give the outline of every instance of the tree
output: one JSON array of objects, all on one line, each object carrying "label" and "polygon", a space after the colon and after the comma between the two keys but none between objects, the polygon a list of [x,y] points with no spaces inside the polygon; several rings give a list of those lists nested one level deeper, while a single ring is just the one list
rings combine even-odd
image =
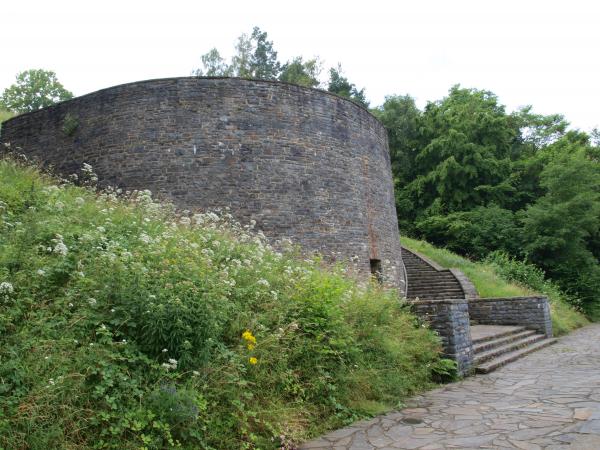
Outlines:
[{"label": "tree", "polygon": [[281,71],[281,65],[277,58],[277,53],[274,49],[273,42],[268,40],[268,36],[266,32],[261,31],[259,27],[254,27],[252,33],[248,35],[244,33],[238,37],[235,47],[235,53],[232,58],[230,64],[227,64],[215,47],[201,57],[202,63],[202,67],[193,71],[192,74],[198,76],[235,76],[245,78],[267,79],[272,80],[277,79]]},{"label": "tree", "polygon": [[254,27],[250,40],[252,44],[253,52],[250,61],[250,73],[253,78],[264,79],[269,79],[273,80],[277,78],[281,70],[281,66],[277,58],[277,53],[274,49],[273,42],[267,40],[267,33],[262,31],[258,27]]},{"label": "tree", "polygon": [[203,69],[196,69],[192,74],[196,76],[230,76],[231,68],[229,67],[216,48],[213,48],[207,53],[201,56],[202,66],[203,64]]},{"label": "tree", "polygon": [[316,87],[320,85],[319,77],[321,70],[321,66],[319,60],[316,58],[308,60],[304,62],[302,57],[296,57],[282,66],[278,80],[308,87]]},{"label": "tree", "polygon": [[50,106],[60,101],[71,99],[73,95],[70,91],[66,90],[58,80],[54,72],[40,69],[31,69],[18,74],[16,78],[16,83],[5,89],[0,99],[0,106],[17,113],[23,113],[37,110],[44,107]]},{"label": "tree", "polygon": [[579,144],[574,143],[571,150],[552,160],[542,171],[541,182],[547,193],[521,214],[523,251],[528,260],[542,268],[566,290],[577,293],[583,300],[589,312],[593,312],[600,296],[600,269],[597,258],[590,249],[590,242],[600,232],[600,165],[589,159]]},{"label": "tree", "polygon": [[330,77],[327,89],[328,91],[349,99],[368,109],[369,103],[366,98],[364,88],[359,91],[354,84],[349,81],[344,75],[340,64],[338,64],[337,68],[330,68]]}]

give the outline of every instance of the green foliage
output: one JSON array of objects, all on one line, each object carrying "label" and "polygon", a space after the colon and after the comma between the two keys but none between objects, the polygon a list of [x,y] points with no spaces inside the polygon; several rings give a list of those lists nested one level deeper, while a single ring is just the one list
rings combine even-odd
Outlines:
[{"label": "green foliage", "polygon": [[73,115],[69,113],[67,113],[64,118],[63,120],[63,124],[62,131],[68,136],[72,136],[75,132],[78,127],[79,123],[78,118]]},{"label": "green foliage", "polygon": [[308,87],[318,87],[320,83],[319,80],[321,69],[320,63],[317,58],[308,60],[304,62],[302,57],[296,57],[282,66],[281,72],[278,80]]},{"label": "green foliage", "polygon": [[343,74],[342,67],[338,64],[337,68],[330,68],[330,76],[327,88],[328,91],[349,99],[362,106],[368,109],[369,103],[366,98],[364,88],[359,91],[354,84],[349,81]]},{"label": "green foliage", "polygon": [[599,312],[596,309],[600,283],[600,269],[597,258],[588,247],[587,242],[592,236],[597,236],[600,229],[600,166],[590,162],[585,154],[579,150],[569,154],[564,154],[551,161],[542,171],[540,183],[547,193],[522,213],[523,250],[529,260],[545,270],[567,291],[576,293],[583,300],[583,306],[590,314]]},{"label": "green foliage", "polygon": [[[282,254],[269,247],[261,233],[233,222],[229,213],[176,214],[171,207],[154,202],[147,191],[123,195],[114,190],[100,192],[65,184],[6,158],[0,164],[0,448],[205,448],[210,449],[275,448],[396,406],[403,398],[431,385],[432,377],[449,371],[447,363],[439,361],[439,340],[406,311],[393,292],[386,292],[373,284],[360,284],[347,276],[345,267],[326,268],[321,261],[299,259],[292,246]],[[79,180],[94,179],[91,167],[85,166]]]},{"label": "green foliage", "polygon": [[438,215],[427,217],[416,224],[416,228],[421,235],[428,236],[429,240],[435,245],[445,246],[452,251],[456,251],[476,259],[484,258],[490,252],[500,249],[508,251],[518,251],[519,230],[516,220],[512,211],[493,205],[486,207],[478,207],[469,211],[457,212],[446,215]]},{"label": "green foliage", "polygon": [[231,76],[231,69],[222,57],[217,49],[213,48],[207,53],[201,56],[201,58],[203,69],[196,69],[192,74],[196,76]]},{"label": "green foliage", "polygon": [[268,40],[268,35],[258,27],[254,27],[250,35],[244,34],[239,36],[235,48],[235,52],[230,64],[227,64],[215,47],[201,57],[202,67],[193,71],[192,74],[198,76],[235,76],[244,78],[263,79],[273,80],[277,79],[281,71],[281,65],[277,58],[277,53],[274,48],[273,42]]},{"label": "green foliage", "polygon": [[396,204],[402,233],[424,238],[433,243],[480,260],[493,251],[502,251],[538,266],[566,292],[575,295],[582,300],[584,309],[590,317],[600,317],[600,205],[599,188],[600,152],[593,137],[576,130],[568,130],[568,123],[558,114],[545,116],[533,113],[530,105],[508,115],[495,95],[491,92],[454,86],[443,100],[429,103],[421,113],[410,97],[390,97],[376,113],[388,130],[390,137],[391,157],[396,186]]},{"label": "green foliage", "polygon": [[31,69],[18,74],[16,78],[16,83],[5,89],[0,98],[0,107],[16,113],[23,113],[33,111],[45,107],[50,106],[60,101],[67,100],[73,97],[72,93],[66,90],[58,80],[54,72],[40,69]]}]

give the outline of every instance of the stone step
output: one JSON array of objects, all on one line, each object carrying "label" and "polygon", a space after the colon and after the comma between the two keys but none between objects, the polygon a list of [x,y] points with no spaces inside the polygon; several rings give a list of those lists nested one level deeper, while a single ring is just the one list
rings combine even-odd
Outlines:
[{"label": "stone step", "polygon": [[424,287],[415,287],[408,285],[408,292],[426,292],[437,293],[452,292],[463,293],[462,289],[453,287],[435,286],[435,285]]},{"label": "stone step", "polygon": [[406,296],[409,298],[417,298],[415,297],[424,298],[429,298],[433,297],[440,298],[465,298],[464,293],[461,291],[437,292],[410,291],[410,288]]},{"label": "stone step", "polygon": [[534,335],[519,339],[506,344],[474,355],[474,364],[478,366],[486,362],[505,354],[513,352],[523,348],[528,347],[546,338],[545,336],[540,334],[534,334]]},{"label": "stone step", "polygon": [[409,282],[416,282],[426,280],[454,281],[456,282],[456,278],[451,274],[442,273],[422,274],[414,274],[408,273],[408,278]]},{"label": "stone step", "polygon": [[464,299],[464,294],[451,294],[445,295],[446,294],[442,295],[414,295],[416,296],[409,295],[405,298],[411,299],[428,300],[451,300]]},{"label": "stone step", "polygon": [[[477,326],[472,326],[471,329],[472,338],[472,342],[474,346],[482,343],[488,341],[498,339],[503,337],[520,333],[528,330],[522,326],[499,326],[495,327],[498,331],[493,332],[493,334],[486,334],[480,337],[475,336],[476,332]],[[489,329],[489,327],[484,325],[484,329]]]},{"label": "stone step", "polygon": [[516,360],[528,354],[556,343],[557,339],[552,338],[550,339],[544,339],[536,343],[526,347],[500,356],[476,367],[476,373],[485,374]]},{"label": "stone step", "polygon": [[461,290],[459,283],[455,282],[437,282],[434,281],[430,282],[425,282],[415,283],[409,282],[408,285],[409,288],[425,288],[434,287],[438,289],[448,288]]},{"label": "stone step", "polygon": [[536,334],[536,330],[526,330],[524,331],[507,335],[503,337],[485,341],[475,345],[473,345],[473,350],[474,354],[479,354],[492,349],[497,348],[510,343]]}]

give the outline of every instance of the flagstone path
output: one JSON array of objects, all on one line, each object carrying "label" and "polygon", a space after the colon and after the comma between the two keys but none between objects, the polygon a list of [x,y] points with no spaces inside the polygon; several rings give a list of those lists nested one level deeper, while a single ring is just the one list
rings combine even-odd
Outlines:
[{"label": "flagstone path", "polygon": [[474,376],[429,392],[410,400],[408,408],[355,424],[328,434],[317,440],[302,444],[301,449],[367,450],[416,449],[426,450],[483,448],[535,450],[539,449],[554,450],[600,450],[600,325],[591,325],[560,339],[557,344],[531,354],[490,374]]}]

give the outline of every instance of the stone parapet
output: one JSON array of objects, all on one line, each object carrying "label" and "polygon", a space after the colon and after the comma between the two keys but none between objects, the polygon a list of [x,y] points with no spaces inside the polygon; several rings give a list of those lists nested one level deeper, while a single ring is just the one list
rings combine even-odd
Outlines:
[{"label": "stone parapet", "polygon": [[411,302],[414,313],[428,322],[433,330],[437,332],[441,340],[445,357],[456,361],[459,373],[465,375],[471,372],[473,361],[473,348],[471,338],[469,318],[469,302],[465,299],[450,299],[448,300],[420,300]]},{"label": "stone parapet", "polygon": [[553,335],[549,304],[546,296],[531,296],[529,297],[489,298],[469,299],[469,313],[472,321],[482,325],[514,325],[523,326],[535,330],[549,338]]}]

